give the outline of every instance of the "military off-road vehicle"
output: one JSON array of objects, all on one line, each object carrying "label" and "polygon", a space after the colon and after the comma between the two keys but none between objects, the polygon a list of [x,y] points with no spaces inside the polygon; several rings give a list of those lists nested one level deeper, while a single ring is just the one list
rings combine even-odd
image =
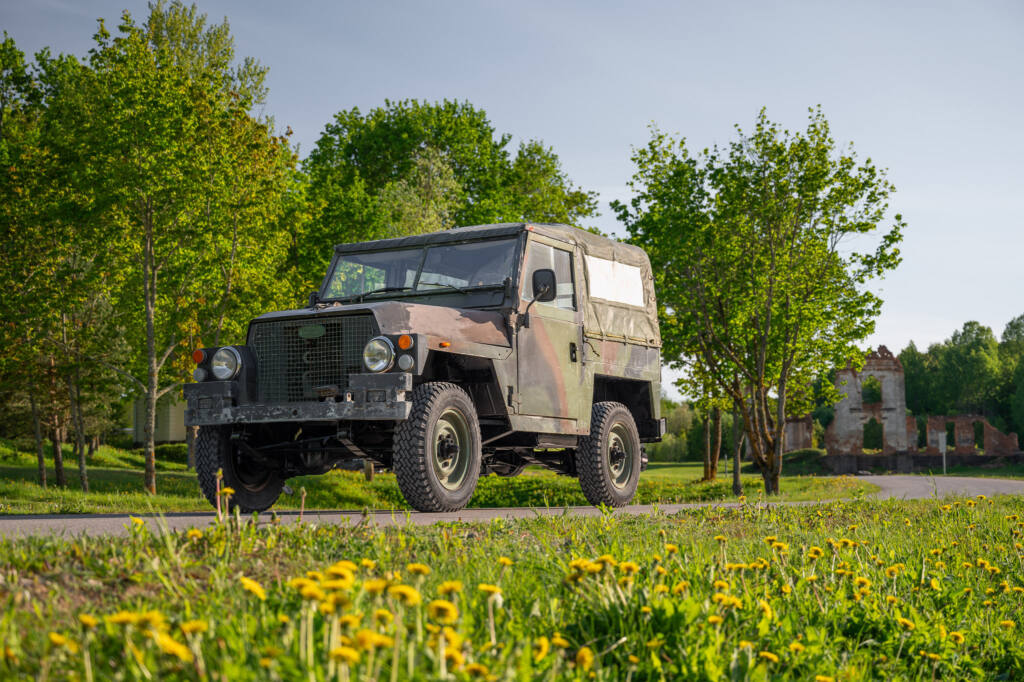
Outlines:
[{"label": "military off-road vehicle", "polygon": [[660,338],[650,262],[642,250],[573,227],[550,224],[501,224],[458,228],[442,232],[337,246],[325,279],[305,308],[264,314],[250,322],[246,344],[195,350],[195,382],[186,386],[186,424],[198,426],[196,468],[202,493],[215,504],[218,482],[235,490],[230,503],[244,511],[263,511],[275,503],[289,477],[324,473],[350,460],[364,459],[369,476],[375,466],[393,470],[407,502],[420,511],[455,511],[467,505],[481,475],[515,476],[532,463],[578,479],[589,502],[618,507],[631,501],[646,460],[642,443],[661,440],[665,428],[660,413]]}]

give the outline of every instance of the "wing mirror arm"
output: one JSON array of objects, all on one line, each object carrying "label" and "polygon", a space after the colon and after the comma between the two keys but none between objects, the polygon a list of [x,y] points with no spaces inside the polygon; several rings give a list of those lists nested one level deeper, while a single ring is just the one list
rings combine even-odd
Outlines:
[{"label": "wing mirror arm", "polygon": [[529,320],[529,312],[531,307],[543,296],[547,294],[549,288],[545,285],[538,293],[528,304],[522,315],[517,317],[517,329],[522,328],[529,328],[530,325]]}]

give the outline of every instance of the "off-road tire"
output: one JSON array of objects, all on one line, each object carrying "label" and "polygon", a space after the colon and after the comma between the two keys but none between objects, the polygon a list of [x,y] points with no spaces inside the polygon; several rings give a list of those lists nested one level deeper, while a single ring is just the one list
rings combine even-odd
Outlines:
[{"label": "off-road tire", "polygon": [[201,491],[213,507],[217,507],[217,470],[222,470],[221,487],[230,487],[235,491],[229,498],[229,511],[237,507],[243,513],[260,512],[270,508],[281,494],[284,484],[283,479],[275,472],[265,471],[265,477],[259,484],[247,483],[241,478],[236,470],[235,459],[235,447],[230,441],[231,431],[230,427],[218,426],[200,426],[195,442],[195,466]]},{"label": "off-road tire", "polygon": [[[408,419],[399,423],[394,433],[393,468],[402,494],[412,507],[422,512],[449,512],[459,510],[467,504],[476,487],[482,464],[481,439],[476,410],[468,394],[456,384],[441,382],[431,382],[420,385],[413,392],[411,413]],[[455,491],[446,487],[435,468],[435,438],[440,419],[452,409],[464,417],[466,429],[465,470]]]},{"label": "off-road tire", "polygon": [[[616,402],[601,402],[593,404],[591,422],[591,435],[580,439],[576,452],[576,465],[579,481],[585,496],[590,503],[596,506],[603,504],[612,507],[624,506],[633,499],[638,483],[641,466],[641,444],[633,416],[623,404]],[[627,446],[628,474],[617,486],[608,448],[613,435]]]}]

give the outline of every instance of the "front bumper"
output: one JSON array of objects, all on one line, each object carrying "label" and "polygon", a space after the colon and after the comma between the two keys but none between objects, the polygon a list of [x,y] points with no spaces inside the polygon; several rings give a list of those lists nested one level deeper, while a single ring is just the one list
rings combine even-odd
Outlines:
[{"label": "front bumper", "polygon": [[318,401],[265,404],[238,404],[243,393],[237,381],[215,381],[189,384],[183,387],[187,404],[185,412],[185,426],[192,426],[286,422],[333,422],[343,420],[406,420],[411,412],[412,375],[407,373],[349,375],[349,385],[335,396]]}]

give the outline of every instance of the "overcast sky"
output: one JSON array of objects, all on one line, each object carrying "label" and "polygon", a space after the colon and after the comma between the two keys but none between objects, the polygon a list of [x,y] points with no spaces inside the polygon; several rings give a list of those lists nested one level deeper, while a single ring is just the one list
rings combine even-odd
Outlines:
[{"label": "overcast sky", "polygon": [[[387,99],[464,99],[485,110],[498,131],[524,138],[539,138],[556,150],[573,182],[601,193],[600,229],[613,233],[618,228],[607,203],[627,196],[631,147],[645,144],[652,121],[665,131],[685,136],[693,149],[730,141],[735,123],[749,128],[761,107],[790,130],[805,126],[807,107],[821,104],[838,142],[853,142],[857,152],[886,168],[897,189],[891,204],[908,222],[901,267],[876,288],[886,301],[871,344],[886,344],[896,352],[913,339],[920,347],[944,339],[970,318],[992,327],[998,336],[1009,319],[1024,312],[1024,227],[1021,208],[1024,178],[1024,2],[617,2],[460,2],[440,0],[417,2],[232,2],[204,0],[197,6],[213,20],[229,19],[239,55],[254,56],[270,68],[267,112],[275,117],[279,130],[291,125],[304,157],[333,113],[355,106],[367,111]],[[147,3],[134,0],[0,0],[0,25],[28,53],[48,45],[56,52],[87,53],[97,17],[105,17],[112,31],[123,8],[143,20]]]}]

